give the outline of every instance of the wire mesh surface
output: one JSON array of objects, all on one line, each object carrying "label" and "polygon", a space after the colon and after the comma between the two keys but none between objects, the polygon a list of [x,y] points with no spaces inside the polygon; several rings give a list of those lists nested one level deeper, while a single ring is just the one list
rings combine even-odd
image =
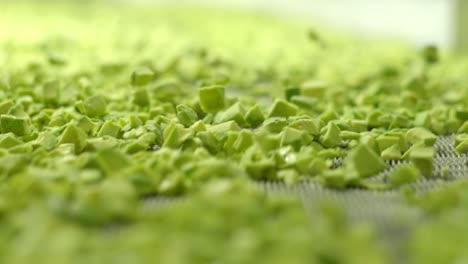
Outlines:
[{"label": "wire mesh surface", "polygon": [[[305,209],[312,222],[315,215],[320,212],[319,207],[325,202],[332,202],[344,210],[348,219],[352,223],[369,223],[375,227],[382,241],[387,247],[396,262],[401,263],[406,261],[406,243],[409,232],[415,225],[424,220],[424,214],[422,210],[407,204],[399,190],[393,190],[381,191],[360,189],[340,190],[329,189],[312,182],[303,182],[292,187],[280,182],[261,183],[267,193],[283,193],[297,195],[301,198]],[[439,137],[435,146],[437,153],[434,159],[434,171],[433,176],[422,177],[410,186],[418,195],[461,179],[468,179],[468,155],[458,155],[454,150],[454,144],[451,136]],[[388,161],[389,168],[370,179],[375,182],[386,182],[391,171],[407,161],[395,161]],[[334,160],[334,167],[341,167],[343,158],[338,158]]]},{"label": "wire mesh surface", "polygon": [[[319,184],[311,181],[303,181],[294,185],[289,185],[279,181],[275,182],[259,182],[255,183],[269,195],[291,195],[301,198],[306,214],[313,224],[314,218],[320,211],[320,206],[325,202],[331,202],[344,210],[347,218],[351,223],[368,223],[375,227],[381,240],[391,253],[396,263],[404,263],[406,259],[406,243],[409,232],[414,226],[424,220],[424,213],[421,209],[412,206],[405,202],[399,190],[388,190],[384,191],[359,189],[336,190],[323,187]],[[468,155],[459,155],[455,152],[453,138],[449,136],[439,137],[435,145],[437,153],[434,159],[434,172],[432,176],[421,177],[418,181],[410,185],[419,195],[431,190],[442,187],[461,179],[468,179]],[[173,205],[178,199],[163,197],[149,197],[144,200],[144,210],[156,210],[161,207]],[[386,170],[369,179],[374,182],[386,182],[391,171],[397,167],[407,162],[394,160],[387,162],[389,166]],[[341,167],[343,162],[343,158],[335,158],[334,167]]]}]

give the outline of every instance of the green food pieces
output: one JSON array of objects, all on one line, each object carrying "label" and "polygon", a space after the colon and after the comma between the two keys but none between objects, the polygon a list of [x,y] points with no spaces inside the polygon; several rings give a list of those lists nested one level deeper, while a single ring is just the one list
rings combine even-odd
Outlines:
[{"label": "green food pieces", "polygon": [[179,105],[176,107],[177,117],[178,119],[181,124],[187,127],[189,127],[191,126],[198,121],[198,116],[196,112],[191,108],[185,105]]},{"label": "green food pieces", "polygon": [[265,117],[259,105],[257,104],[256,104],[253,106],[246,112],[245,117],[246,122],[252,127],[255,128],[259,126],[264,122],[265,118]]},{"label": "green food pieces", "polygon": [[[0,212],[0,263],[148,263],[157,258],[160,263],[394,263],[401,259],[388,259],[372,233],[384,223],[408,226],[419,220],[419,208],[426,212],[420,226],[404,231],[416,242],[404,252],[408,263],[456,263],[465,261],[467,204],[466,185],[451,189],[451,181],[463,181],[466,164],[468,122],[466,88],[467,58],[427,49],[423,54],[404,44],[375,42],[333,32],[322,26],[319,32],[306,26],[265,16],[198,8],[172,8],[114,3],[110,7],[108,1],[87,1],[85,5],[69,1],[42,1],[22,0],[23,4],[1,4],[4,25],[0,33]],[[391,197],[392,205],[371,212],[380,221],[366,221],[368,202],[377,204]],[[302,207],[308,203],[314,197],[313,214],[305,214]],[[397,201],[398,217],[393,218],[393,201]],[[427,189],[433,186],[440,186],[440,193]],[[302,193],[299,203],[292,196]],[[398,200],[399,190],[407,200]],[[401,244],[384,243],[399,249]],[[79,22],[84,13],[88,23]],[[337,205],[327,197],[336,197]]]},{"label": "green food pieces", "polygon": [[387,167],[384,161],[368,146],[364,144],[360,144],[350,152],[347,157],[345,161],[345,165],[347,174],[349,174],[349,178],[356,179],[367,178],[373,176],[382,171]]},{"label": "green food pieces", "polygon": [[224,111],[222,112],[217,113],[217,114],[214,119],[214,123],[216,124],[223,123],[229,121],[235,121],[238,125],[243,126],[246,122],[244,118],[245,112],[244,108],[243,108],[239,102],[237,102]]},{"label": "green food pieces", "polygon": [[282,131],[288,124],[288,123],[287,119],[279,117],[272,117],[274,118],[269,118],[264,121],[263,124],[262,128],[263,128],[267,131],[271,132],[272,133],[278,133]]},{"label": "green food pieces", "polygon": [[115,176],[115,174],[123,173],[121,171],[130,166],[131,162],[125,155],[116,149],[112,148],[105,148],[98,151],[96,155],[96,160],[98,164],[100,169],[108,176]]},{"label": "green food pieces", "polygon": [[278,99],[273,104],[268,114],[268,117],[286,117],[295,116],[298,111],[298,107],[284,100]]},{"label": "green food pieces", "polygon": [[142,107],[146,107],[150,105],[151,102],[150,97],[150,96],[147,90],[143,88],[138,88],[133,91],[133,103],[137,105]]},{"label": "green food pieces", "polygon": [[88,98],[83,102],[83,107],[84,113],[90,117],[100,117],[106,114],[107,108],[107,104],[106,99],[104,96],[100,95],[96,95]]},{"label": "green food pieces", "polygon": [[154,74],[152,70],[147,67],[142,67],[138,68],[132,73],[131,78],[131,84],[135,86],[141,86],[145,85],[149,83],[153,80],[154,76]]},{"label": "green food pieces", "polygon": [[239,131],[240,129],[236,122],[234,121],[230,121],[223,123],[209,127],[208,130],[210,132],[219,140],[223,140],[227,135],[228,132],[231,131]]},{"label": "green food pieces", "polygon": [[437,139],[436,135],[424,128],[411,128],[413,129],[409,129],[406,135],[406,138],[409,143],[415,144],[421,142],[425,144],[427,146],[433,146],[435,143]]},{"label": "green food pieces", "polygon": [[121,130],[121,127],[115,122],[111,120],[107,120],[101,127],[99,130],[98,135],[100,137],[106,136],[110,136],[116,138],[118,137]]},{"label": "green food pieces", "polygon": [[289,125],[290,127],[298,129],[314,136],[318,136],[320,133],[320,131],[323,126],[323,122],[319,119],[312,119],[308,118],[306,119],[301,119],[294,121],[292,121]]},{"label": "green food pieces", "polygon": [[193,132],[189,129],[183,127],[182,125],[174,123],[172,123],[168,126],[165,128],[163,136],[164,140],[163,146],[165,147],[176,148],[180,147],[183,143],[191,137],[193,136]]},{"label": "green food pieces", "polygon": [[288,127],[283,130],[280,145],[282,146],[291,145],[299,149],[302,144],[303,146],[304,137],[304,133],[300,130]]},{"label": "green food pieces", "polygon": [[433,147],[417,146],[410,151],[409,156],[410,159],[415,166],[422,172],[424,176],[432,176],[433,174],[434,167],[433,160],[435,155],[435,151]]},{"label": "green food pieces", "polygon": [[460,126],[459,130],[458,128],[458,133],[468,133],[468,121],[465,121],[462,126]]},{"label": "green food pieces", "polygon": [[237,152],[242,152],[246,150],[254,144],[254,138],[253,133],[248,130],[242,130],[236,140],[233,144],[233,149]]},{"label": "green food pieces", "polygon": [[1,115],[0,118],[1,133],[8,133],[10,132],[18,136],[24,136],[30,133],[31,131],[31,124],[29,119],[27,118],[18,117],[10,115]]},{"label": "green food pieces", "polygon": [[415,182],[422,176],[421,173],[417,167],[411,164],[404,164],[392,170],[388,177],[388,181],[391,186],[394,187],[398,187],[407,184]]},{"label": "green food pieces", "polygon": [[323,132],[319,139],[320,143],[324,146],[328,148],[331,148],[340,146],[342,142],[342,139],[340,135],[340,130],[337,126],[337,125],[331,122],[327,124],[327,126],[323,128]]},{"label": "green food pieces", "polygon": [[381,156],[383,160],[398,160],[402,159],[402,156],[399,145],[393,145],[385,149],[381,152]]},{"label": "green food pieces", "polygon": [[0,148],[4,149],[8,149],[16,146],[22,144],[22,143],[14,134],[10,132],[11,133],[1,134],[0,137]]},{"label": "green food pieces", "polygon": [[42,92],[42,96],[43,100],[47,103],[57,103],[60,97],[60,85],[59,81],[49,81],[43,85]]},{"label": "green food pieces", "polygon": [[395,145],[398,147],[398,151],[400,148],[400,144],[399,146],[400,140],[401,139],[395,136],[382,135],[378,137],[377,136],[376,141],[377,145],[380,151],[382,152],[387,149]]},{"label": "green food pieces", "polygon": [[199,102],[202,110],[207,113],[215,113],[220,111],[224,109],[225,105],[225,89],[223,86],[215,85],[213,86],[203,87],[198,90]]},{"label": "green food pieces", "polygon": [[304,82],[301,86],[301,94],[308,97],[318,98],[322,98],[324,96],[327,86],[325,82],[317,80],[311,80]]},{"label": "green food pieces", "polygon": [[468,153],[468,139],[465,139],[462,141],[457,145],[456,144],[455,150],[459,155]]},{"label": "green food pieces", "polygon": [[322,183],[323,184],[328,187],[332,188],[341,189],[345,188],[347,183],[347,178],[345,175],[346,172],[342,169],[336,169],[334,170],[329,170],[320,175],[320,179]]},{"label": "green food pieces", "polygon": [[0,104],[0,115],[7,114],[9,111],[12,106],[13,108],[14,102],[11,100],[5,100],[7,101],[2,101]]},{"label": "green food pieces", "polygon": [[42,147],[46,150],[49,151],[53,149],[57,145],[58,141],[57,137],[51,132],[49,131],[45,131],[41,133],[35,141],[35,143]]},{"label": "green food pieces", "polygon": [[73,144],[76,153],[81,153],[79,152],[83,151],[86,146],[87,142],[87,134],[82,130],[78,127],[76,125],[70,124],[65,129],[62,133],[58,141],[58,144],[64,144],[68,143]]}]

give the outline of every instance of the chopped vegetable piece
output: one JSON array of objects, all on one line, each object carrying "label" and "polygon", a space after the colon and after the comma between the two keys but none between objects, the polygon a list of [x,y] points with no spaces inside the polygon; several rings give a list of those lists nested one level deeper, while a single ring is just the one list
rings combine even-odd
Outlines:
[{"label": "chopped vegetable piece", "polygon": [[334,123],[330,122],[325,128],[325,132],[321,135],[319,140],[322,145],[328,148],[331,148],[340,146],[342,142],[342,139],[340,135],[340,130]]},{"label": "chopped vegetable piece", "polygon": [[350,178],[367,178],[373,176],[382,171],[387,167],[384,161],[368,146],[364,144],[359,144],[356,148],[351,151],[345,161],[346,168]]},{"label": "chopped vegetable piece", "polygon": [[105,136],[110,136],[116,138],[118,137],[121,129],[115,122],[111,120],[107,120],[101,127],[98,133],[99,138],[100,137]]},{"label": "chopped vegetable piece", "polygon": [[298,112],[298,108],[294,105],[289,103],[286,101],[279,99],[273,103],[273,104],[268,115],[268,117],[289,117],[294,115]]},{"label": "chopped vegetable piece", "polygon": [[402,156],[399,145],[393,145],[385,149],[381,152],[381,156],[383,159],[384,160],[399,160],[403,157]]},{"label": "chopped vegetable piece", "polygon": [[30,120],[26,118],[23,118],[10,115],[1,115],[0,119],[1,131],[3,133],[7,133],[11,132],[18,136],[23,136],[29,134],[31,130],[31,127]]},{"label": "chopped vegetable piece", "polygon": [[433,147],[427,147],[419,146],[413,149],[412,149],[410,153],[409,152],[409,157],[413,164],[426,176],[432,176],[433,174],[434,167],[433,163],[433,159],[435,154],[435,151]]},{"label": "chopped vegetable piece", "polygon": [[424,128],[413,128],[407,131],[406,137],[407,141],[413,144],[420,142],[423,142],[426,146],[430,146],[434,145],[437,139],[436,135]]},{"label": "chopped vegetable piece", "polygon": [[398,167],[391,171],[389,175],[389,182],[392,187],[397,187],[401,186],[405,184],[416,182],[422,175],[418,168],[413,165],[409,164],[405,164]]},{"label": "chopped vegetable piece", "polygon": [[258,104],[256,104],[251,108],[249,109],[245,115],[245,119],[249,124],[251,127],[255,128],[261,125],[265,119],[264,115]]},{"label": "chopped vegetable piece", "polygon": [[106,100],[103,96],[99,95],[98,95],[87,98],[83,103],[83,105],[85,113],[90,117],[100,117],[106,114],[106,110],[107,106]]},{"label": "chopped vegetable piece", "polygon": [[141,67],[139,68],[138,68],[132,73],[131,80],[132,85],[139,86],[145,85],[149,83],[153,80],[154,76],[154,74],[152,70],[147,67]]},{"label": "chopped vegetable piece", "polygon": [[199,89],[199,94],[200,106],[203,111],[207,113],[215,113],[220,111],[224,109],[225,103],[225,88],[222,86],[214,85],[216,86],[212,86],[204,87]]},{"label": "chopped vegetable piece", "polygon": [[185,126],[188,127],[192,126],[194,123],[198,121],[198,116],[196,112],[192,109],[189,107],[185,105],[179,105],[176,108],[177,114],[177,118],[178,118],[180,123]]},{"label": "chopped vegetable piece", "polygon": [[61,144],[70,143],[74,145],[76,154],[82,152],[86,146],[87,142],[87,134],[75,125],[71,124],[66,127],[66,128],[63,132],[58,141],[58,144]]}]

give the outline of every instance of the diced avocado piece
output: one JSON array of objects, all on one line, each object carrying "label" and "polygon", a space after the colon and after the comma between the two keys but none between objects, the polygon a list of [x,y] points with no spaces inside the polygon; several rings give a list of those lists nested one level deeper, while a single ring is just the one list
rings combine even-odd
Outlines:
[{"label": "diced avocado piece", "polygon": [[73,124],[69,124],[65,129],[61,135],[58,142],[59,145],[69,143],[73,144],[75,147],[75,153],[79,153],[85,149],[87,142],[87,134],[82,130],[75,125]]},{"label": "diced avocado piece", "polygon": [[225,103],[225,89],[223,86],[215,85],[213,86],[203,87],[199,89],[199,103],[202,110],[207,113],[215,113],[220,111],[224,109]]},{"label": "diced avocado piece", "polygon": [[282,180],[288,185],[294,185],[294,184],[298,183],[300,178],[298,172],[292,169],[286,169],[284,170],[280,170],[278,173],[277,177]]},{"label": "diced avocado piece", "polygon": [[86,114],[90,117],[100,117],[106,114],[107,106],[106,98],[104,96],[100,95],[97,95],[89,97],[83,102],[83,107]]},{"label": "diced avocado piece", "polygon": [[94,133],[97,126],[97,124],[93,122],[90,118],[86,116],[83,116],[78,120],[77,125],[78,127],[88,134]]},{"label": "diced avocado piece", "polygon": [[385,149],[381,152],[381,156],[383,160],[399,160],[403,157],[402,156],[399,145],[393,145]]},{"label": "diced avocado piece", "polygon": [[60,97],[60,82],[56,80],[52,81],[50,81],[45,83],[42,88],[42,97],[45,103],[57,103]]},{"label": "diced avocado piece", "polygon": [[205,123],[201,120],[200,120],[196,122],[189,128],[195,133],[202,132],[202,131],[206,131],[207,129]]},{"label": "diced avocado piece", "polygon": [[147,90],[143,88],[135,88],[135,89],[133,92],[133,102],[134,104],[142,107],[149,106],[151,101],[150,98],[149,94]]},{"label": "diced avocado piece", "polygon": [[163,136],[164,140],[163,147],[177,148],[181,146],[184,142],[193,136],[193,131],[187,128],[184,128],[181,124],[171,123],[164,131]]},{"label": "diced avocado piece", "polygon": [[219,140],[223,140],[227,135],[227,132],[232,131],[239,131],[240,129],[236,122],[234,121],[230,121],[209,127],[208,130],[209,131]]},{"label": "diced avocado piece", "polygon": [[327,170],[320,174],[319,178],[321,182],[324,186],[336,189],[342,189],[346,187],[347,181],[345,175],[345,171],[342,169],[336,169],[334,170]]},{"label": "diced avocado piece", "polygon": [[152,70],[147,67],[140,67],[136,69],[135,70],[131,76],[131,81],[132,85],[137,86],[141,86],[145,85],[149,83],[153,80],[154,76],[154,74]]},{"label": "diced avocado piece", "polygon": [[280,144],[281,146],[292,145],[297,148],[299,148],[302,144],[304,134],[305,133],[300,130],[294,128],[288,127],[286,127],[282,132],[282,134]]},{"label": "diced avocado piece", "polygon": [[269,112],[268,117],[288,117],[293,116],[297,114],[298,110],[297,106],[294,105],[286,101],[281,99],[277,99],[273,104]]},{"label": "diced avocado piece", "polygon": [[131,165],[130,160],[122,153],[116,149],[112,148],[108,148],[106,149],[102,149],[97,152],[96,159],[102,171],[108,176],[113,176],[121,171],[127,167]]},{"label": "diced avocado piece", "polygon": [[468,121],[465,121],[460,127],[457,132],[460,133],[468,133]]},{"label": "diced avocado piece", "polygon": [[265,117],[259,105],[257,104],[254,105],[254,106],[249,109],[245,115],[245,119],[249,125],[253,128],[255,128],[259,126],[264,122],[265,118]]},{"label": "diced avocado piece", "polygon": [[6,114],[8,113],[10,109],[14,104],[12,100],[7,100],[0,103],[0,115]]},{"label": "diced avocado piece", "polygon": [[274,161],[267,159],[263,159],[258,161],[253,162],[249,162],[242,165],[244,166],[246,171],[249,175],[251,177],[254,179],[269,179],[273,178],[276,174],[276,169]]},{"label": "diced avocado piece", "polygon": [[461,155],[464,154],[468,153],[468,139],[465,139],[456,146],[455,149],[456,152]]},{"label": "diced avocado piece", "polygon": [[350,151],[344,162],[348,173],[350,173],[350,178],[367,178],[373,176],[382,171],[387,167],[384,161],[367,145],[363,144],[359,144],[357,147]]},{"label": "diced avocado piece", "polygon": [[422,142],[427,146],[433,146],[437,140],[437,136],[430,131],[424,128],[418,127],[417,128],[413,128],[408,130],[406,136],[407,141],[412,144],[419,143],[417,142]]},{"label": "diced avocado piece", "polygon": [[319,117],[322,121],[326,123],[330,122],[339,118],[338,114],[333,109],[329,109],[322,113]]},{"label": "diced avocado piece", "polygon": [[118,124],[111,120],[107,120],[101,127],[98,133],[99,138],[100,137],[105,136],[110,136],[116,138],[118,138],[121,128]]},{"label": "diced avocado piece", "polygon": [[300,88],[296,87],[288,87],[290,88],[286,88],[284,93],[286,100],[290,101],[293,96],[297,96],[301,94],[301,92]]},{"label": "diced avocado piece", "polygon": [[38,137],[35,142],[46,150],[51,150],[57,145],[58,141],[57,137],[51,132],[49,131],[45,131],[41,133],[40,133]]},{"label": "diced avocado piece", "polygon": [[23,142],[18,139],[14,134],[10,132],[11,133],[1,134],[0,137],[0,148],[7,149],[22,144]]},{"label": "diced avocado piece", "polygon": [[246,121],[244,118],[245,111],[244,109],[239,102],[237,102],[224,111],[220,112],[217,113],[214,119],[214,123],[217,124],[223,123],[229,121],[234,121],[240,126],[241,126],[245,125]]},{"label": "diced avocado piece", "polygon": [[95,138],[90,138],[87,140],[87,144],[85,150],[88,151],[95,151],[105,149],[113,148],[118,146],[119,145],[119,141],[115,138],[107,136],[103,136],[105,137]]},{"label": "diced avocado piece", "polygon": [[392,187],[398,187],[402,185],[415,182],[422,176],[421,173],[418,168],[411,164],[404,164],[392,170],[388,177],[388,181]]},{"label": "diced avocado piece", "polygon": [[433,160],[435,155],[435,151],[433,147],[420,146],[416,146],[418,147],[413,148],[409,154],[409,157],[413,164],[421,171],[423,175],[428,176],[432,176],[433,174],[434,167]]},{"label": "diced avocado piece", "polygon": [[284,127],[285,127],[288,125],[288,121],[284,118],[280,117],[272,117],[274,118],[269,118],[264,121],[263,124],[262,128],[263,128],[270,132],[274,133],[278,133],[282,131]]},{"label": "diced avocado piece", "polygon": [[330,122],[326,127],[324,133],[320,136],[319,141],[322,145],[328,148],[331,148],[340,146],[342,142],[342,139],[340,135],[340,129],[332,122]]},{"label": "diced avocado piece", "polygon": [[191,126],[196,122],[198,121],[198,116],[196,112],[193,109],[186,105],[181,104],[176,107],[177,117],[180,123],[186,127],[190,127]]},{"label": "diced avocado piece", "polygon": [[257,143],[259,144],[262,150],[267,152],[276,149],[280,147],[281,134],[272,134],[261,132],[257,134],[256,134],[255,138]]},{"label": "diced avocado piece", "polygon": [[315,109],[313,108],[317,105],[318,101],[316,98],[313,98],[305,96],[293,96],[289,101],[294,104],[301,108],[306,109],[310,109],[308,110]]},{"label": "diced avocado piece", "polygon": [[254,144],[254,137],[252,132],[248,130],[242,130],[234,143],[233,148],[236,150],[234,151],[240,152],[244,151],[250,147]]},{"label": "diced avocado piece", "polygon": [[323,122],[319,119],[302,119],[291,122],[289,126],[293,128],[295,128],[310,134],[314,136],[318,136],[320,133],[320,131],[323,126]]},{"label": "diced avocado piece", "polygon": [[348,122],[354,132],[358,132],[358,133],[367,131],[368,124],[366,120],[349,120]]},{"label": "diced avocado piece", "polygon": [[9,153],[16,154],[14,153],[21,154],[32,153],[33,151],[33,147],[31,143],[29,141],[28,143],[24,143],[13,147],[9,149]]},{"label": "diced avocado piece", "polygon": [[359,133],[351,131],[342,131],[341,130],[340,135],[343,140],[359,140],[361,136]]},{"label": "diced avocado piece", "polygon": [[381,135],[376,138],[377,145],[380,151],[381,152],[395,145],[400,149],[400,138],[395,136]]},{"label": "diced avocado piece", "polygon": [[311,80],[304,82],[301,86],[301,94],[308,97],[321,98],[324,96],[328,85],[324,82],[319,80]]},{"label": "diced avocado piece", "polygon": [[0,119],[1,131],[3,133],[9,133],[9,132],[13,133],[18,136],[23,136],[29,134],[31,131],[31,123],[29,119],[27,118],[23,118],[10,115],[1,115]]}]

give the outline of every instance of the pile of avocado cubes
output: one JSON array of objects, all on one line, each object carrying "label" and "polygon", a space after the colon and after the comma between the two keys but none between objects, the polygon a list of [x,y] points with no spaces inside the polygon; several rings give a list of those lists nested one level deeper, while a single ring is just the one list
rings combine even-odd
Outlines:
[{"label": "pile of avocado cubes", "polygon": [[[2,15],[0,23],[8,26],[0,34],[0,263],[212,263],[392,263],[392,256],[378,243],[372,225],[350,225],[337,207],[324,206],[323,214],[307,219],[299,202],[292,197],[266,195],[253,182],[281,182],[290,186],[308,180],[329,189],[397,190],[421,179],[437,179],[434,166],[438,136],[452,137],[457,156],[466,157],[468,147],[468,60],[443,54],[432,46],[417,50],[404,44],[362,40],[283,21],[263,15],[222,10],[129,5],[104,1],[77,3],[70,1],[46,1],[39,3],[24,1],[1,3]],[[409,204],[420,207],[432,217],[410,235],[410,263],[464,263],[468,258],[463,249],[468,247],[468,228],[462,221],[468,214],[467,184],[458,182],[449,187],[407,199]],[[180,202],[148,209],[148,203],[173,198]],[[376,184],[372,177],[389,170],[388,180]],[[445,239],[444,247],[431,241]],[[390,165],[395,161],[404,161],[393,169]]]}]

